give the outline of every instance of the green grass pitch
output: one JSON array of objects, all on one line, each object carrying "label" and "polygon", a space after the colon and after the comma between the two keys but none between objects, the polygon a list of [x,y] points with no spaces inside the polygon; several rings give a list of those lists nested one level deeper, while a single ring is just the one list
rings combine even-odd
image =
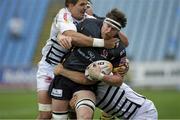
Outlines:
[{"label": "green grass pitch", "polygon": [[[36,95],[35,91],[30,91],[26,90],[18,91],[17,90],[13,91],[7,91],[1,90],[0,95],[0,119],[35,119],[37,115],[36,96]],[[153,101],[158,109],[159,119],[180,119],[180,91],[170,90],[135,90],[137,91]],[[100,112],[99,110],[96,110],[95,117],[97,119],[99,118]]]}]

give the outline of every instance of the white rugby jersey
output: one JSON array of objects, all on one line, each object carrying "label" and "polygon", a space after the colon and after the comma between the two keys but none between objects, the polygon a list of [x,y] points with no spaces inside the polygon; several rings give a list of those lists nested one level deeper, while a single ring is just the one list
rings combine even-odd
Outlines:
[{"label": "white rugby jersey", "polygon": [[68,52],[68,50],[63,48],[58,44],[57,39],[56,37],[59,32],[62,33],[65,31],[70,30],[77,31],[76,27],[75,23],[76,24],[82,21],[86,18],[93,18],[93,17],[86,14],[84,15],[84,19],[83,19],[80,21],[77,20],[73,18],[71,12],[67,9],[69,8],[62,8],[58,13],[54,19],[53,23],[52,24],[50,33],[50,37],[47,41],[45,46],[43,47],[42,51],[42,55],[47,58],[44,59],[49,63],[53,65],[55,65],[59,63],[67,52]]},{"label": "white rugby jersey", "polygon": [[140,95],[134,91],[127,85],[124,82],[120,87],[110,86],[101,82],[98,86],[97,92],[96,103],[97,103],[96,106],[104,111],[110,115],[114,115],[119,118],[129,119],[130,118],[134,116],[134,115],[145,101],[146,98],[145,97]]}]

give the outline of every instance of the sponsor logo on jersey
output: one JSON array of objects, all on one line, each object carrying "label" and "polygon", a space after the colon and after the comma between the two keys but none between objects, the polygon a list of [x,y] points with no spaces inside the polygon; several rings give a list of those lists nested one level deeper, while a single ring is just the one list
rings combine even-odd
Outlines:
[{"label": "sponsor logo on jersey", "polygon": [[125,49],[120,52],[120,56],[124,54],[126,52]]},{"label": "sponsor logo on jersey", "polygon": [[62,97],[62,90],[60,89],[54,89],[53,87],[51,94],[52,96],[61,97]]},{"label": "sponsor logo on jersey", "polygon": [[102,57],[107,58],[108,54],[108,51],[105,49],[104,49],[101,54]]}]

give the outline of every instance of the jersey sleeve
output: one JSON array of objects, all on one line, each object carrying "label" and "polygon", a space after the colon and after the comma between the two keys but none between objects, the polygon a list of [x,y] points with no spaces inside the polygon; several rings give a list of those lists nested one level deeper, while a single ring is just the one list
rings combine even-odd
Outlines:
[{"label": "jersey sleeve", "polygon": [[59,29],[60,32],[62,33],[68,30],[78,31],[77,30],[75,24],[73,23],[73,19],[71,15],[71,13],[64,9],[61,9],[60,11],[55,18],[55,20],[54,20],[56,28]]},{"label": "jersey sleeve", "polygon": [[117,57],[117,58],[112,60],[111,62],[113,63],[113,67],[116,68],[114,67],[119,67],[119,65],[121,65],[124,61],[124,60],[126,57],[126,50],[124,49],[119,52],[119,57]]},{"label": "jersey sleeve", "polygon": [[120,53],[120,57],[116,59],[112,62],[113,64],[113,72],[117,72],[122,75],[124,76],[128,71],[129,69],[129,62],[126,56],[126,51],[124,48]]}]

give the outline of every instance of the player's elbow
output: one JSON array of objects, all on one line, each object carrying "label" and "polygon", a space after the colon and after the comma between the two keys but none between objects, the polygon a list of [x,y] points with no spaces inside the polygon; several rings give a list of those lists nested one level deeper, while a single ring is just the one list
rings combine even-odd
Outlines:
[{"label": "player's elbow", "polygon": [[110,85],[115,86],[121,86],[123,82],[123,77],[119,75],[114,75],[112,76],[108,76],[104,79],[103,80],[104,82]]},{"label": "player's elbow", "polygon": [[128,48],[129,42],[127,37],[123,37],[122,41],[126,48],[127,46]]},{"label": "player's elbow", "polygon": [[121,40],[125,46],[126,47],[128,47],[129,43],[129,41],[127,37],[124,33],[120,32],[119,35],[119,36]]},{"label": "player's elbow", "polygon": [[129,46],[129,42],[128,39],[126,40],[124,45],[126,46],[124,47],[128,47]]},{"label": "player's elbow", "polygon": [[113,82],[112,81],[111,85],[116,86],[118,87],[122,85],[123,81],[124,80],[117,80]]}]

